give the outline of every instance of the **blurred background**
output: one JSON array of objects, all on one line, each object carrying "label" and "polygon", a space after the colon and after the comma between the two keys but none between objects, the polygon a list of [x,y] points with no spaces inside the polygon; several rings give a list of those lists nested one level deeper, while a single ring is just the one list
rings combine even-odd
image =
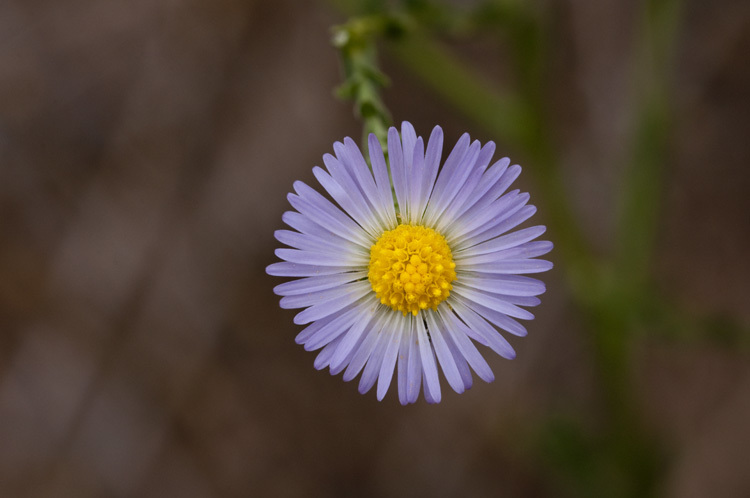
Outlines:
[{"label": "blurred background", "polygon": [[[680,1],[667,64],[650,73],[639,58],[645,2],[557,0],[533,2],[534,36],[525,39],[491,14],[517,8],[509,1],[393,2],[206,0],[4,0],[0,2],[0,497],[488,496],[593,496],[750,497],[747,455],[750,444],[750,257],[750,4],[742,0]],[[570,233],[556,219],[560,200],[569,207],[587,248],[586,261],[603,268],[618,245],[617,200],[629,167],[642,93],[655,86],[669,99],[668,116],[658,131],[661,155],[646,147],[646,157],[660,165],[660,175],[643,183],[657,189],[647,207],[654,225],[643,314],[598,314],[598,289],[574,280],[562,246],[550,255],[557,268],[542,276],[548,287],[526,338],[510,338],[519,355],[511,362],[486,354],[497,380],[459,396],[447,389],[441,404],[401,407],[393,390],[382,403],[312,365],[315,356],[295,344],[294,312],[281,310],[272,289],[281,280],[266,276],[293,180],[316,184],[310,169],[346,135],[360,141],[362,126],[349,103],[333,97],[343,77],[330,29],[354,14],[400,11],[423,29],[423,36],[472,71],[487,87],[526,90],[513,57],[542,40],[545,47],[538,96],[557,179],[552,190],[531,142],[506,139],[460,104],[463,89],[437,88],[448,75],[413,69],[419,59],[400,49],[399,39],[380,38],[380,68],[391,80],[382,97],[396,123],[409,119],[423,136],[439,123],[446,131],[446,148],[465,131],[525,166],[519,184],[540,210],[532,221],[547,224],[556,244]],[[617,341],[618,380],[614,382],[597,338],[611,336]],[[486,22],[452,25],[443,7]]]}]

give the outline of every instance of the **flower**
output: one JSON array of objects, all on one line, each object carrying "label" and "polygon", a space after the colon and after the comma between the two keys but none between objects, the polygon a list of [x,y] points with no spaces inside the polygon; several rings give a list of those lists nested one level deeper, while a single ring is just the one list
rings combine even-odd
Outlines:
[{"label": "flower", "polygon": [[529,320],[534,316],[520,306],[537,306],[545,283],[520,274],[543,272],[553,267],[549,261],[534,259],[551,251],[552,242],[534,240],[546,230],[542,225],[507,233],[536,213],[527,193],[506,191],[522,170],[504,157],[488,167],[496,147],[492,141],[482,146],[464,133],[440,169],[444,133],[435,126],[426,147],[409,122],[403,122],[400,134],[390,127],[387,140],[388,162],[376,136],[369,135],[370,168],[352,138],[334,144],[335,157],[327,153],[323,158],[327,171],[316,166],[312,173],[338,206],[304,183],[297,181],[287,199],[295,210],[284,213],[281,219],[294,230],[276,230],[276,239],[287,246],[274,252],[282,261],[267,266],[269,275],[297,278],[274,287],[282,308],[306,308],[295,316],[294,323],[306,326],[295,339],[309,351],[321,349],[314,363],[316,370],[328,367],[333,375],[343,372],[344,381],[350,381],[362,371],[358,389],[363,395],[377,383],[377,400],[383,400],[396,369],[400,404],[416,403],[422,386],[426,402],[437,403],[441,398],[438,364],[450,386],[459,394],[472,386],[472,369],[483,381],[494,381],[493,373],[474,342],[491,349],[501,356],[512,360],[516,353],[498,329],[522,337],[527,331],[516,319]]}]

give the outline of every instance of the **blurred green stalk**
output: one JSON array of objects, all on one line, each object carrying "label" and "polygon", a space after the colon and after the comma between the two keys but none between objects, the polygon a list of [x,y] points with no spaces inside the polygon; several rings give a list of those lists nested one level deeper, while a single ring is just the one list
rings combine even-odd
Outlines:
[{"label": "blurred green stalk", "polygon": [[377,38],[387,31],[390,24],[388,18],[383,16],[355,17],[345,24],[333,28],[332,44],[339,50],[344,76],[344,83],[337,88],[337,94],[340,98],[353,100],[356,114],[363,122],[363,138],[362,143],[366,146],[369,134],[374,133],[383,145],[386,144],[387,130],[391,122],[390,115],[380,96],[380,89],[388,84],[388,78],[378,69],[376,43]]},{"label": "blurred green stalk", "polygon": [[651,283],[649,278],[656,231],[661,204],[663,171],[667,158],[671,110],[669,89],[674,65],[674,47],[680,15],[681,0],[649,0],[644,2],[633,64],[635,79],[633,83],[636,99],[632,152],[624,183],[621,202],[621,210],[617,233],[616,276],[620,286],[625,289],[632,301],[638,302],[640,291]]}]

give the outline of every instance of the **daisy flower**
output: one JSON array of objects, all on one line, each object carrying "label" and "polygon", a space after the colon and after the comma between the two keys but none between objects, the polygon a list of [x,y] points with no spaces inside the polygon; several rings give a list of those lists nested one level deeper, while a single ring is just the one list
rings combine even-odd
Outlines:
[{"label": "daisy flower", "polygon": [[551,262],[535,258],[552,250],[552,242],[534,240],[546,231],[542,225],[507,233],[536,213],[528,194],[515,190],[507,191],[522,169],[505,157],[489,165],[496,147],[493,142],[482,145],[464,133],[440,168],[443,144],[443,130],[435,126],[426,145],[409,122],[402,123],[401,136],[395,128],[388,129],[388,162],[375,135],[368,136],[370,168],[354,140],[347,138],[334,144],[335,155],[322,156],[326,169],[315,166],[313,174],[334,202],[299,180],[287,198],[295,210],[284,213],[281,219],[294,230],[276,230],[275,239],[289,247],[274,251],[281,261],[266,267],[270,275],[296,278],[273,288],[283,309],[304,309],[295,316],[294,323],[306,326],[295,339],[309,351],[320,350],[314,363],[316,370],[328,367],[333,375],[343,372],[345,382],[360,374],[359,392],[365,394],[377,383],[377,400],[383,400],[395,372],[400,404],[415,403],[422,389],[426,402],[437,403],[442,399],[438,365],[451,388],[459,394],[472,386],[472,370],[487,383],[494,380],[493,373],[474,343],[487,347],[506,359],[515,358],[515,351],[499,330],[518,336],[526,336],[526,328],[516,320],[531,320],[534,315],[520,306],[536,306],[546,286],[540,281],[520,274],[542,272],[552,268]]}]

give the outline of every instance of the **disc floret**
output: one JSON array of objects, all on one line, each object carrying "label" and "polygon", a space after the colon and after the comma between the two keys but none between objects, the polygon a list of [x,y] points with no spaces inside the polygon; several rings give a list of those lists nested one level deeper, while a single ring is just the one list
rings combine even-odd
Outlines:
[{"label": "disc floret", "polygon": [[452,288],[451,282],[456,279],[455,266],[451,251],[444,237],[436,231],[425,226],[400,224],[397,228],[384,232],[371,248],[368,277],[374,291],[382,303],[404,314],[411,313],[416,316],[420,310],[430,308],[435,310],[440,302],[444,301],[449,295]]}]

